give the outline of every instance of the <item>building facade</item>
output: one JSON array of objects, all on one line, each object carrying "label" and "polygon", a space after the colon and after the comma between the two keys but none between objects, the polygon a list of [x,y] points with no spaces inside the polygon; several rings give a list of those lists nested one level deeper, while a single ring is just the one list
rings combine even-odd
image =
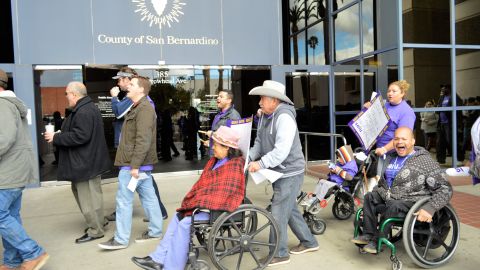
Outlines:
[{"label": "building facade", "polygon": [[[204,129],[215,110],[215,96],[219,89],[231,89],[235,95],[235,106],[244,117],[256,112],[258,100],[248,96],[248,91],[268,78],[284,82],[297,110],[297,121],[301,131],[345,134],[348,142],[355,146],[359,145],[347,125],[375,90],[384,96],[389,83],[403,78],[412,84],[407,97],[417,115],[416,131],[417,144],[427,146],[428,142],[421,127],[422,115],[450,113],[452,135],[447,166],[458,166],[461,156],[470,150],[469,128],[480,112],[480,39],[480,1],[472,0],[255,0],[171,0],[167,1],[151,0],[57,1],[12,0],[1,3],[2,35],[6,50],[0,53],[0,66],[12,77],[11,86],[32,110],[32,134],[36,141],[41,158],[52,153],[51,147],[39,135],[55,110],[65,115],[64,89],[68,82],[74,80],[83,81],[104,115],[106,134],[110,139],[112,115],[109,106],[108,90],[116,83],[110,78],[123,66],[128,65],[153,79],[154,87],[151,94],[158,107],[172,113],[176,141],[181,142],[181,128],[178,121],[190,106],[196,107]],[[327,159],[332,157],[334,146],[332,138],[308,136],[308,159]],[[438,108],[441,86],[451,87],[452,105]],[[427,102],[434,103],[433,107],[424,107]],[[436,147],[429,144],[433,156]]]}]

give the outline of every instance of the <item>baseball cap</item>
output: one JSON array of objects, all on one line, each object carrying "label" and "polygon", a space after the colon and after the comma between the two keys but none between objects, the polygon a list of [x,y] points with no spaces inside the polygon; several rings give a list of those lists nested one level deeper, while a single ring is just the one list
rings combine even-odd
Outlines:
[{"label": "baseball cap", "polygon": [[112,77],[112,79],[118,79],[124,77],[130,78],[134,76],[134,74],[126,72],[119,71],[116,76]]}]

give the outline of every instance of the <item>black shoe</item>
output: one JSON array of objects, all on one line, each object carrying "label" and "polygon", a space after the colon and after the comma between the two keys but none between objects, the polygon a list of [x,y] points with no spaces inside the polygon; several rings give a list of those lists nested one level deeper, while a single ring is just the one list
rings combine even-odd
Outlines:
[{"label": "black shoe", "polygon": [[113,212],[113,213],[107,216],[105,216],[106,220],[111,221],[115,221],[116,219],[116,212]]},{"label": "black shoe", "polygon": [[84,243],[98,239],[105,237],[103,236],[96,237],[90,236],[87,234],[85,234],[79,238],[78,237],[75,241],[75,243],[79,244]]},{"label": "black shoe", "polygon": [[163,269],[163,265],[155,262],[150,256],[146,256],[148,257],[139,258],[141,257],[133,257],[131,258],[132,262],[138,266],[143,269],[150,270],[161,270]]}]

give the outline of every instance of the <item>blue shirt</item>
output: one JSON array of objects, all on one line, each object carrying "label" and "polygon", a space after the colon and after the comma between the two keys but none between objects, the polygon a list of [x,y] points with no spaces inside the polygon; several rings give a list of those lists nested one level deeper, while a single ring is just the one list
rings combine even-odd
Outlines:
[{"label": "blue shirt", "polygon": [[391,158],[390,162],[385,171],[385,178],[387,182],[389,188],[392,186],[394,179],[398,173],[404,165],[407,160],[411,157],[413,153],[403,157],[399,156],[398,155],[395,159]]}]

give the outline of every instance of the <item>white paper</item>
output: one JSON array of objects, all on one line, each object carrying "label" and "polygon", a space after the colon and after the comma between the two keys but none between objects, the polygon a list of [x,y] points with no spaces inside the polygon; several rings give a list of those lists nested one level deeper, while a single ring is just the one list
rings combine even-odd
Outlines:
[{"label": "white paper", "polygon": [[[240,139],[238,143],[240,149],[246,161],[248,161],[248,159],[250,144],[251,133],[252,127],[253,117],[247,117],[249,118],[245,118],[237,120],[232,121],[230,128],[231,128],[237,132],[240,137]],[[245,162],[244,171],[246,171],[248,164],[249,163]]]},{"label": "white paper", "polygon": [[149,177],[146,173],[142,172],[140,173],[139,174],[139,178],[136,178],[132,176],[129,182],[127,187],[130,191],[135,192],[137,186],[139,181],[144,180],[149,178]]},{"label": "white paper", "polygon": [[377,94],[374,90],[371,95],[370,100],[371,102],[376,96]]},{"label": "white paper", "polygon": [[369,108],[365,112],[361,112],[354,118],[353,123],[351,127],[354,131],[365,149],[369,149],[373,145],[376,140],[383,132],[385,128],[389,121],[389,116],[386,114],[381,96],[377,96],[374,100]]},{"label": "white paper", "polygon": [[268,180],[272,183],[273,183],[280,178],[284,174],[268,169],[261,169],[256,172],[251,172],[250,174],[255,184],[259,184],[266,180]]}]

